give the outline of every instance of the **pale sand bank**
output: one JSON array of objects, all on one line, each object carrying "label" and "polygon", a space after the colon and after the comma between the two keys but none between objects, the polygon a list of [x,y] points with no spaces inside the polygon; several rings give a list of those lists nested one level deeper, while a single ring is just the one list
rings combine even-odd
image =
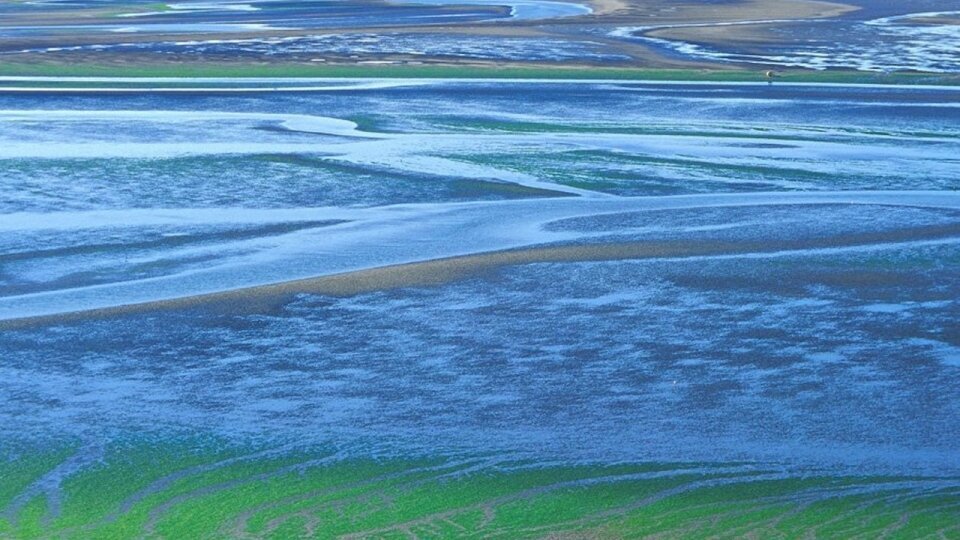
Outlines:
[{"label": "pale sand bank", "polygon": [[756,240],[731,242],[693,241],[635,242],[599,244],[555,245],[482,253],[388,266],[207,294],[73,312],[0,320],[0,329],[7,330],[150,312],[206,307],[225,313],[236,314],[267,312],[285,303],[298,294],[313,294],[341,297],[405,287],[439,285],[502,267],[525,264],[682,258],[687,257],[763,254],[927,241],[941,241],[960,237],[960,223],[947,225],[915,227],[896,230],[790,240]]},{"label": "pale sand bank", "polygon": [[[266,26],[260,29],[240,29],[230,33],[200,32],[185,34],[188,40],[200,42],[225,39],[263,39],[359,33],[393,34],[399,33],[436,34],[460,34],[495,38],[504,37],[550,38],[565,40],[589,40],[603,43],[610,50],[633,58],[626,65],[636,67],[707,67],[715,64],[669,57],[643,43],[605,39],[595,34],[596,26],[652,28],[666,25],[723,23],[761,19],[796,20],[835,17],[859,8],[847,4],[817,0],[744,0],[730,3],[712,4],[681,3],[665,0],[590,0],[583,3],[593,10],[591,14],[551,19],[478,21],[457,24],[384,26],[375,22],[339,28],[289,28]],[[149,65],[203,65],[207,60],[178,55],[156,55],[146,51],[123,50],[59,51],[35,52],[39,49],[64,47],[64,36],[52,33],[30,36],[13,36],[0,40],[10,63],[31,65],[86,64],[97,66],[108,65],[136,70]],[[73,32],[69,39],[71,46],[145,44],[179,40],[161,32]],[[117,19],[81,9],[76,12],[66,11],[60,14],[65,20],[58,20],[57,12],[44,12],[41,16],[34,12],[12,14],[7,26],[67,23],[75,23],[79,17],[86,24],[116,24]],[[530,60],[490,60],[479,58],[465,58],[454,60],[444,56],[426,55],[413,58],[398,53],[385,59],[399,63],[414,59],[419,63],[446,66],[529,66],[556,67],[553,63],[545,64]],[[355,58],[345,55],[328,54],[322,59],[330,65],[355,66],[372,58],[382,61],[381,55],[361,55]],[[264,57],[255,61],[269,60],[270,65],[311,65],[307,60]],[[587,58],[557,64],[581,67],[605,65]],[[237,60],[239,66],[253,60]]]},{"label": "pale sand bank", "polygon": [[[624,6],[619,9],[628,14],[640,25],[651,26],[670,24],[726,23],[756,20],[786,19],[795,20],[827,18],[840,16],[861,9],[856,6],[844,3],[815,0],[784,1],[780,0],[746,0],[732,3],[707,5],[692,3],[677,4],[660,2],[622,4],[616,0],[598,0],[601,4],[609,7]],[[622,11],[616,11],[619,16]]]}]

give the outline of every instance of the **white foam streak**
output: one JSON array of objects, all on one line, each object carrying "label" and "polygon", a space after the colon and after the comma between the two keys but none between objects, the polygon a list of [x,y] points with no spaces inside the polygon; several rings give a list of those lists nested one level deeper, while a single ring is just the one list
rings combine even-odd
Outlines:
[{"label": "white foam streak", "polygon": [[345,218],[353,221],[340,226],[299,231],[259,242],[257,251],[237,256],[231,245],[224,245],[225,259],[206,268],[189,270],[154,278],[0,298],[0,319],[50,314],[169,299],[396,264],[527,246],[545,242],[576,239],[578,232],[546,232],[545,225],[556,220],[629,211],[776,204],[875,204],[960,209],[960,192],[831,192],[827,193],[765,193],[633,198],[585,198],[394,206],[374,209],[307,209],[262,211],[238,210],[132,210],[75,214],[11,215],[5,227],[54,226],[105,226],[183,223],[262,222],[266,220],[297,221],[310,218]]},{"label": "white foam streak", "polygon": [[673,24],[639,27],[620,27],[609,33],[613,37],[642,40],[693,58],[752,64],[775,65],[823,70],[831,68],[851,68],[863,71],[921,71],[935,73],[952,73],[960,70],[960,24],[927,24],[919,21],[941,17],[954,17],[960,14],[955,11],[943,11],[906,14],[859,22],[846,29],[835,29],[851,34],[842,38],[834,37],[829,44],[811,43],[801,40],[768,44],[767,48],[774,52],[763,53],[720,49],[711,45],[651,36],[646,34],[654,30],[703,27],[781,25],[807,25],[824,24],[823,20],[759,20],[713,23]]}]

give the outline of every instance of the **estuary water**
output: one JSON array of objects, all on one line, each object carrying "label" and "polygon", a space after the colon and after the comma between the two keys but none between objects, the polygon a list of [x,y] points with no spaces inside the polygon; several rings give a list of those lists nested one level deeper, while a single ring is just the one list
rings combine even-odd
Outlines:
[{"label": "estuary water", "polygon": [[[740,21],[732,23],[681,24],[617,29],[612,35],[642,40],[681,57],[747,64],[807,68],[820,70],[838,68],[877,72],[916,71],[938,73],[954,73],[960,71],[960,3],[950,0],[934,2],[916,0],[905,2],[853,2],[859,9],[839,17],[825,19]],[[656,34],[657,30],[728,26],[732,31],[730,36],[719,41],[708,38],[685,40]],[[738,39],[736,31],[743,28],[751,34]]]},{"label": "estuary water", "polygon": [[[120,7],[132,10],[111,15],[115,22],[92,24],[80,22],[74,24],[0,25],[0,37],[39,37],[57,35],[67,40],[73,32],[82,37],[98,33],[196,34],[232,33],[271,30],[338,29],[461,24],[504,19],[525,21],[551,19],[591,14],[592,10],[583,4],[545,0],[463,0],[456,2],[440,0],[417,0],[386,2],[329,0],[320,2],[307,0],[252,0],[245,2],[189,2],[153,3],[137,11],[138,3],[125,3]],[[32,3],[37,13],[53,9],[97,8],[96,2]],[[16,6],[22,14],[24,6]]]},{"label": "estuary water", "polygon": [[[130,459],[131,437],[157,446],[198,433],[228,447],[254,447],[283,456],[309,445],[335,448],[342,458],[443,456],[523,460],[526,466],[676,462],[773,469],[777,478],[804,478],[812,474],[910,477],[909,497],[957,491],[960,421],[960,120],[956,89],[802,85],[401,81],[312,92],[4,94],[0,99],[0,429],[12,464],[32,445],[86,449],[8,501],[4,516],[27,519],[27,501],[37,493],[69,500],[69,476]],[[105,511],[104,521],[181,477],[176,475]],[[72,520],[69,505],[46,510],[48,525]],[[167,516],[181,498],[152,510]]]}]

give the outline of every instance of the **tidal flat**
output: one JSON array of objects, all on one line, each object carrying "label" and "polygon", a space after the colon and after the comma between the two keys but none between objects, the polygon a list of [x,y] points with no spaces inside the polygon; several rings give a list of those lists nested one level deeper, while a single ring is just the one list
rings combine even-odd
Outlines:
[{"label": "tidal flat", "polygon": [[80,90],[18,88],[0,95],[0,538],[460,538],[823,537],[960,538],[960,123],[959,90],[946,86],[713,82],[386,80],[217,80],[157,81],[112,92],[104,79]]},{"label": "tidal flat", "polygon": [[112,2],[8,2],[0,7],[0,74],[37,75],[50,69],[56,74],[94,75],[108,70],[121,77],[157,71],[189,76],[194,72],[244,71],[268,77],[264,70],[324,77],[345,69],[363,68],[363,76],[377,76],[375,68],[404,68],[408,78],[425,67],[493,72],[503,68],[526,70],[670,70],[678,74],[708,70],[730,71],[742,77],[772,69],[801,74],[838,71],[844,74],[928,74],[956,80],[959,0],[909,0],[893,3],[874,0],[831,2],[812,0],[701,0],[697,2],[606,0],[559,1],[551,0],[461,0],[455,4],[445,0],[344,0],[325,2],[267,0],[163,3],[129,0]]}]

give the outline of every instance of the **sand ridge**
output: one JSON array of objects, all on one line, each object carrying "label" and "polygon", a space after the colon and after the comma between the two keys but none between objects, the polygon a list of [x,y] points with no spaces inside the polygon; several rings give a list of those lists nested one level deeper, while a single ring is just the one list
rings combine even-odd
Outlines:
[{"label": "sand ridge", "polygon": [[542,263],[561,263],[748,255],[823,249],[858,247],[879,244],[945,240],[960,236],[960,224],[907,227],[893,231],[867,232],[812,238],[779,240],[713,241],[654,241],[548,245],[481,253],[393,265],[198,295],[64,313],[0,320],[0,331],[160,311],[207,308],[230,314],[243,314],[269,312],[285,304],[298,294],[312,294],[341,297],[399,288],[419,286],[436,286],[508,266]]}]

